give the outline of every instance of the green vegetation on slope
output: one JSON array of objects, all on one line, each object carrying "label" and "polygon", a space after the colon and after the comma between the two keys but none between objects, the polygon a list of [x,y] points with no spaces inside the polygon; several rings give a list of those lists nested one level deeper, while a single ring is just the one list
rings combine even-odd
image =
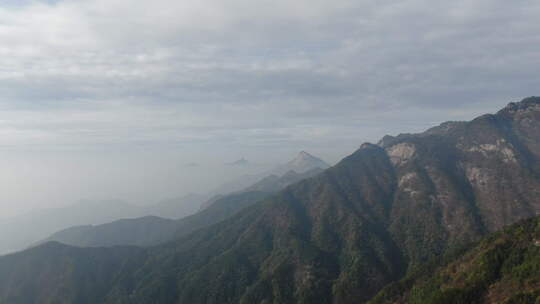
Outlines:
[{"label": "green vegetation on slope", "polygon": [[482,303],[529,304],[540,303],[540,217],[536,217],[504,229],[484,239],[471,249],[437,267],[432,266],[386,288],[368,304],[402,303],[417,304],[467,304]]},{"label": "green vegetation on slope", "polygon": [[129,272],[123,273],[127,269],[132,269],[147,259],[147,255],[144,250],[134,247],[98,248],[89,248],[83,249],[66,246],[58,243],[50,242],[39,247],[16,254],[4,256],[0,260],[0,303],[13,304],[68,304],[72,303],[83,304],[104,303],[104,296],[113,284],[131,284],[132,280]]}]

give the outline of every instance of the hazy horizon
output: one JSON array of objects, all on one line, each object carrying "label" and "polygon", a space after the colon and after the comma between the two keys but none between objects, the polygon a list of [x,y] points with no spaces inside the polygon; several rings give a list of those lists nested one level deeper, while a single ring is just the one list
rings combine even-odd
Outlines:
[{"label": "hazy horizon", "polygon": [[[4,179],[4,185],[10,185],[13,195],[12,199],[3,192],[2,202],[14,203],[17,207],[3,213],[0,219],[23,214],[38,209],[65,207],[87,201],[92,202],[118,200],[135,205],[150,205],[166,199],[183,196],[191,193],[207,195],[224,183],[248,174],[263,173],[294,158],[301,150],[288,147],[272,150],[273,153],[262,154],[252,147],[239,152],[233,150],[219,155],[208,153],[182,157],[180,153],[186,149],[170,147],[156,151],[153,147],[141,146],[126,152],[127,147],[105,148],[93,147],[94,151],[89,150],[37,149],[38,151],[4,151],[4,177],[9,172],[9,178]],[[333,165],[356,150],[364,142],[375,143],[385,135],[421,132],[445,121],[427,122],[425,127],[417,127],[404,128],[363,140],[339,147],[303,149]],[[25,191],[27,184],[19,185],[20,192],[16,193],[17,185],[21,180],[31,183],[34,191],[30,193]],[[250,162],[248,166],[232,166],[228,163],[244,158]],[[483,111],[457,120],[467,120],[491,111]],[[12,158],[6,157],[12,152]]]},{"label": "hazy horizon", "polygon": [[[352,152],[364,142],[375,142],[387,133],[418,132],[448,120],[467,120],[481,114],[492,113],[509,103],[538,93],[540,54],[537,15],[540,3],[533,1],[459,1],[435,3],[425,0],[397,2],[387,1],[277,1],[253,3],[241,0],[168,1],[82,0],[31,1],[8,0],[0,4],[0,144],[0,179],[5,188],[0,195],[0,218],[38,208],[58,207],[82,200],[120,199],[140,205],[193,192],[203,193],[236,176],[268,168],[291,159],[303,149],[333,164]],[[257,166],[239,170],[223,165],[244,157]]]}]

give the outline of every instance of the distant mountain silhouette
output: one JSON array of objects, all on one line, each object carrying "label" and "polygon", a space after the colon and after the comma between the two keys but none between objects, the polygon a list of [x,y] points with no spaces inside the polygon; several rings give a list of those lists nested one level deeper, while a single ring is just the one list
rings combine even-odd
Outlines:
[{"label": "distant mountain silhouette", "polygon": [[326,169],[330,167],[327,163],[320,159],[302,150],[294,159],[286,163],[275,168],[271,172],[271,174],[279,176],[286,174],[291,171],[298,173],[303,173],[316,168],[321,169]]},{"label": "distant mountain silhouette", "polygon": [[122,219],[136,218],[149,215],[170,218],[178,218],[193,214],[200,208],[200,203],[208,199],[204,196],[192,194],[186,196],[164,200],[152,205],[144,206],[139,206],[116,200],[106,201],[81,201],[80,203],[64,207],[38,210],[10,218],[0,220],[0,255],[25,249],[48,237],[55,232],[74,226],[87,225],[98,225]]},{"label": "distant mountain silhouette", "polygon": [[323,168],[316,167],[298,174],[294,169],[289,171],[281,176],[275,175],[271,175],[264,178],[244,190],[245,191],[277,192],[285,188],[290,185],[310,177],[316,176],[318,174],[324,171]]},{"label": "distant mountain silhouette", "polygon": [[61,229],[75,225],[94,223],[99,224],[109,222],[124,217],[136,217],[142,215],[142,209],[137,206],[131,205],[122,201],[113,200],[96,202],[84,201],[67,207],[38,210],[6,219],[0,219],[0,254],[21,250],[36,242]]},{"label": "distant mountain silhouette", "polygon": [[[320,159],[302,150],[295,158],[288,162],[277,166],[269,171],[256,174],[247,174],[226,182],[213,191],[211,192],[216,196],[242,191],[247,188],[253,185],[253,183],[271,176],[275,176],[279,177],[291,171],[302,174],[313,169],[325,169],[329,167],[329,165]],[[201,208],[203,209],[209,205],[204,203]]]},{"label": "distant mountain silhouette", "polygon": [[231,166],[235,166],[244,167],[249,165],[250,164],[246,159],[242,157],[242,158],[233,162],[227,163],[225,164]]},{"label": "distant mountain silhouette", "polygon": [[209,199],[207,195],[192,193],[181,196],[162,200],[157,203],[146,206],[143,207],[142,215],[147,216],[145,215],[153,216],[162,217],[170,219],[177,219],[193,214],[198,211],[202,203]]},{"label": "distant mountain silhouette", "polygon": [[[253,204],[294,183],[321,173],[322,169],[316,168],[301,174],[291,171],[281,177],[273,175],[263,179],[242,191],[224,196],[218,196],[206,202],[207,206],[200,212],[194,215],[174,221],[157,217],[146,217],[120,220],[100,225],[75,226],[55,233],[39,243],[50,241],[57,241],[65,244],[86,247],[125,245],[150,246],[160,244],[193,231],[216,223],[232,216],[244,208]],[[194,197],[199,199],[199,195]]]},{"label": "distant mountain silhouette", "polygon": [[40,242],[41,244],[50,241],[54,241],[70,245],[84,247],[125,246],[129,245],[144,246],[151,246],[160,244],[188,234],[196,230],[215,224],[232,216],[241,210],[269,196],[270,192],[250,191],[229,195],[218,199],[208,208],[195,214],[177,220],[173,220],[152,216],[147,216],[139,218],[117,220],[110,223],[98,225],[88,225],[71,227],[57,232]]}]

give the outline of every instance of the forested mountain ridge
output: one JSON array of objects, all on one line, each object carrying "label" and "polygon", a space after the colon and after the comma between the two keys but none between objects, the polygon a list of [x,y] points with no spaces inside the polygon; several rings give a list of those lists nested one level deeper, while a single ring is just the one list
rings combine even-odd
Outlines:
[{"label": "forested mountain ridge", "polygon": [[[529,98],[519,103],[512,103],[496,114],[482,116],[469,122],[444,124],[420,134],[410,134],[384,138],[379,145],[364,144],[355,152],[321,174],[288,187],[284,190],[220,223],[145,251],[146,256],[127,267],[112,270],[117,280],[104,290],[89,284],[83,288],[95,292],[95,298],[105,303],[328,303],[350,304],[366,302],[388,284],[402,278],[427,261],[477,240],[489,233],[540,212],[540,98]],[[0,283],[16,281],[18,285],[0,286],[0,300],[19,297],[23,292],[39,292],[41,288],[34,281],[54,258],[44,254],[36,271],[6,272],[2,270],[8,260],[0,257]],[[63,299],[54,290],[62,290],[65,282],[59,280],[47,286],[51,295],[47,300],[60,303]],[[87,264],[76,259],[70,266],[77,269]],[[70,285],[71,292],[76,293],[84,286]]]},{"label": "forested mountain ridge", "polygon": [[431,265],[404,279],[387,287],[376,296],[369,304],[452,304],[496,303],[513,304],[534,304],[540,302],[540,217],[535,217],[506,228],[485,238],[475,246],[452,258],[439,264]]},{"label": "forested mountain ridge", "polygon": [[130,277],[118,275],[125,269],[130,269],[143,263],[148,257],[144,250],[134,247],[96,248],[88,248],[82,249],[68,246],[53,242],[50,242],[41,246],[15,254],[11,254],[0,258],[0,303],[67,303],[88,304],[101,303],[103,299],[103,294],[107,293],[111,286],[120,281],[130,284]]}]

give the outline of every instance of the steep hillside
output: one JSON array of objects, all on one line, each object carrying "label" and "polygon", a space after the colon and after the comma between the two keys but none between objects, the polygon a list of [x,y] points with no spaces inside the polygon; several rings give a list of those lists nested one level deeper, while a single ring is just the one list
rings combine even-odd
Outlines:
[{"label": "steep hillside", "polygon": [[[367,301],[388,284],[416,271],[424,263],[476,241],[485,235],[540,212],[540,98],[530,98],[518,103],[513,103],[496,114],[482,116],[469,122],[444,124],[420,134],[409,134],[384,138],[379,145],[363,144],[360,149],[317,176],[292,185],[275,195],[240,212],[227,220],[179,238],[173,242],[147,250],[148,257],[144,262],[116,273],[119,279],[106,291],[87,285],[105,299],[104,303],[250,303],[323,303],[349,304]],[[27,292],[43,292],[24,277],[40,275],[40,271],[17,275],[17,279]],[[45,255],[39,264],[48,265],[51,258]],[[0,293],[0,300],[18,295]],[[60,301],[60,297],[49,297],[51,301]],[[75,268],[85,266],[74,263]]]},{"label": "steep hillside", "polygon": [[130,277],[117,275],[127,269],[132,269],[147,259],[146,253],[141,249],[130,247],[107,249],[79,249],[52,242],[21,253],[5,256],[0,259],[0,303],[22,303],[26,304],[67,303],[87,304],[102,303],[104,299],[103,295],[107,293],[111,285],[121,282],[127,286],[132,282]]},{"label": "steep hillside", "polygon": [[532,304],[540,302],[540,217],[535,217],[505,229],[484,239],[477,245],[449,262],[445,262],[434,270],[426,270],[385,288],[376,298],[368,304],[402,303],[419,304],[469,304],[480,303],[489,304],[501,303],[508,304],[519,303],[524,304],[528,303]]}]

